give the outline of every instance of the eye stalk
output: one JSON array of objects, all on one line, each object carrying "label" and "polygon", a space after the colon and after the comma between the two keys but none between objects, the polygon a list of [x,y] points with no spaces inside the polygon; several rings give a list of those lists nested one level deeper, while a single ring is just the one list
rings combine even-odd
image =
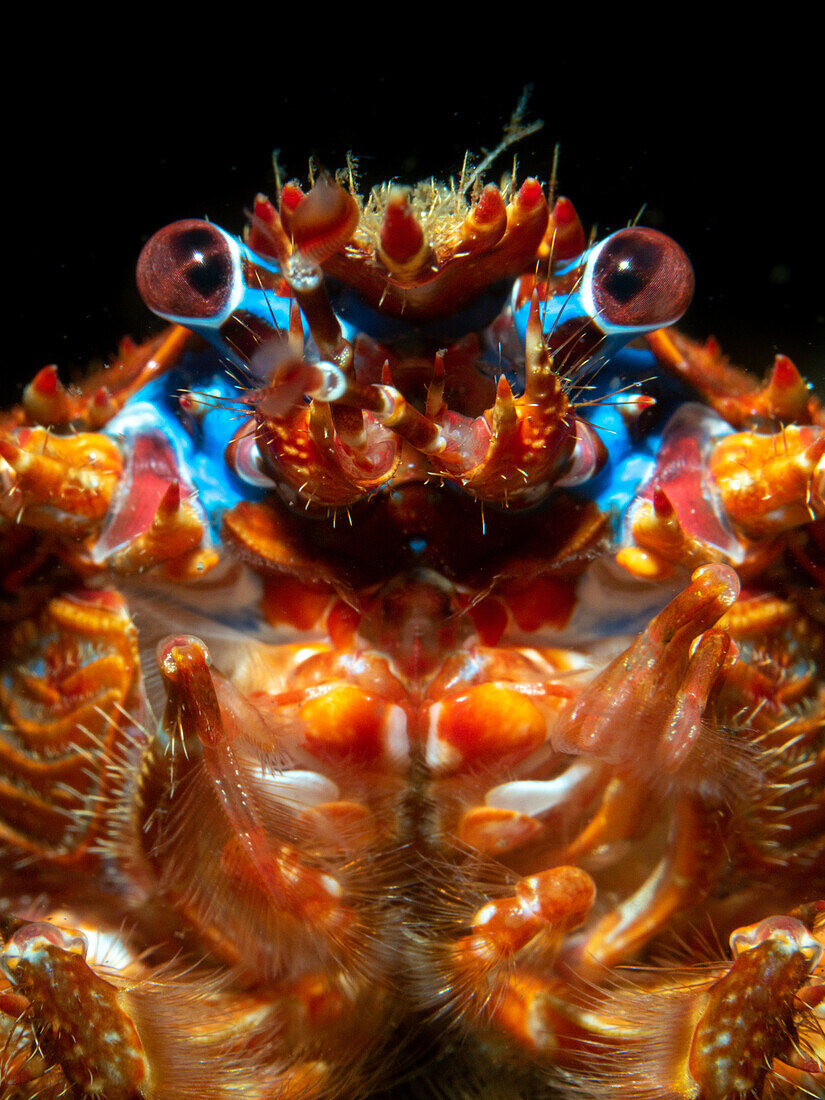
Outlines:
[{"label": "eye stalk", "polygon": [[173,223],[158,231],[145,245],[137,264],[137,282],[139,291],[147,307],[165,320],[185,326],[209,341],[221,354],[246,370],[257,350],[272,340],[278,340],[289,327],[290,300],[270,291],[282,281],[278,264],[250,251],[243,242],[209,221],[189,219]]},{"label": "eye stalk", "polygon": [[[544,302],[542,311],[544,339],[557,373],[569,373],[595,361],[606,362],[627,343],[637,336],[674,323],[684,314],[691,300],[694,288],[694,273],[688,257],[677,243],[659,231],[642,227],[631,227],[616,232],[598,243],[555,274],[576,277],[575,289],[558,291]],[[529,303],[515,309],[514,320],[519,335],[525,339],[529,314]]]},{"label": "eye stalk", "polygon": [[618,231],[593,248],[587,260],[582,283],[582,303],[605,333],[626,330],[645,331],[674,323],[684,314],[692,298],[694,287],[694,276],[691,264],[681,247],[665,234],[649,228],[635,227]]}]

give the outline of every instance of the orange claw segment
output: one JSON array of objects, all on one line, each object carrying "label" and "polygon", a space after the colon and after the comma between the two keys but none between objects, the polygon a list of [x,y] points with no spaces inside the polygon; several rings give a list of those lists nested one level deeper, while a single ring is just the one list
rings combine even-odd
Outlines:
[{"label": "orange claw segment", "polygon": [[549,932],[555,939],[582,923],[592,907],[595,897],[595,885],[588,874],[576,867],[561,866],[518,881],[513,896],[489,902],[476,913],[472,922],[472,933],[459,939],[454,948],[454,958],[458,966],[481,971],[505,961],[524,948],[540,932]]},{"label": "orange claw segment", "polygon": [[825,428],[790,425],[774,436],[745,432],[725,437],[716,444],[710,459],[710,472],[717,485],[725,509],[733,522],[751,539],[769,537],[825,516]]},{"label": "orange claw segment", "polygon": [[57,369],[53,364],[42,368],[22,394],[22,408],[31,423],[62,428],[66,426],[94,430],[106,424],[138,389],[173,365],[188,345],[195,339],[190,331],[178,325],[173,325],[162,334],[141,345],[136,345],[126,337],[121,343],[119,353],[114,362],[94,372],[79,386],[64,387],[57,374]]},{"label": "orange claw segment", "polygon": [[[95,433],[60,436],[40,427],[20,429],[15,435],[0,435],[0,456],[11,469],[13,476],[13,492],[7,495],[14,515],[24,511],[26,522],[31,523],[43,515],[39,525],[60,523],[59,514],[93,523],[103,518],[123,467],[122,456],[116,444],[106,436]],[[3,500],[3,510],[8,514],[7,500]]]},{"label": "orange claw segment", "polygon": [[648,334],[647,339],[654,352],[663,364],[694,387],[715,410],[737,428],[743,428],[755,417],[807,423],[821,423],[822,410],[818,399],[801,377],[793,363],[785,356],[778,355],[768,379],[762,386],[750,373],[732,365],[721,353],[717,342],[711,337],[703,345],[673,330],[661,329]]},{"label": "orange claw segment", "polygon": [[706,565],[694,572],[690,586],[673,599],[628,649],[595,678],[567,715],[562,714],[550,737],[557,751],[592,754],[635,774],[655,780],[680,768],[701,734],[704,712],[718,677],[736,658],[724,631],[712,631],[695,646],[693,641],[711,627],[736,600],[740,587],[736,573],[725,565]]}]

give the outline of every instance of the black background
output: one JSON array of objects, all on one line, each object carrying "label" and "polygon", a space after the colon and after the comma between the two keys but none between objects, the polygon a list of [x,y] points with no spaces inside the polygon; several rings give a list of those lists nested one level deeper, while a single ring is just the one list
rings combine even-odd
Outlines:
[{"label": "black background", "polygon": [[[527,117],[544,119],[544,129],[515,148],[520,172],[548,180],[555,142],[561,143],[560,191],[572,198],[587,229],[596,224],[601,235],[627,224],[646,203],[642,222],[663,229],[683,244],[697,269],[696,298],[682,326],[695,336],[716,335],[733,359],[763,374],[777,350],[789,354],[808,377],[825,382],[825,310],[822,259],[825,244],[814,165],[819,158],[807,124],[795,108],[795,90],[760,78],[711,93],[702,79],[653,82],[619,72],[603,76],[595,105],[585,77],[545,79],[526,70],[510,77],[445,80],[435,61],[427,78],[330,71],[294,80],[280,72],[251,89],[217,82],[207,89],[164,75],[160,62],[135,84],[126,74],[58,72],[46,77],[48,95],[40,105],[17,110],[7,122],[6,268],[9,273],[7,336],[0,389],[7,402],[40,366],[55,361],[67,380],[91,360],[110,357],[123,333],[142,339],[159,328],[134,291],[134,262],[146,238],[167,222],[184,217],[206,217],[237,233],[257,190],[274,192],[270,150],[277,147],[287,175],[306,181],[308,155],[332,169],[341,167],[350,148],[359,158],[362,190],[389,176],[408,183],[424,176],[458,174],[465,148],[477,154],[496,145],[526,82],[534,83]],[[495,180],[512,164],[512,150],[498,161],[487,178]]]}]

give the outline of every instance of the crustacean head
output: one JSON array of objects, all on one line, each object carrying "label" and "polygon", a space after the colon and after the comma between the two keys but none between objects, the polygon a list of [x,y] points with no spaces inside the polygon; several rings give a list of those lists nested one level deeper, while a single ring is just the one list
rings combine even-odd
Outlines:
[{"label": "crustacean head", "polygon": [[386,185],[374,190],[366,202],[327,175],[320,175],[306,194],[293,182],[281,188],[278,208],[259,195],[246,239],[242,242],[211,223],[189,220],[171,224],[148,241],[138,264],[138,283],[144,299],[157,314],[202,334],[244,373],[250,422],[238,434],[229,459],[240,477],[263,478],[289,498],[329,506],[354,503],[384,486],[435,478],[457,485],[480,501],[531,506],[555,488],[591,479],[604,462],[604,445],[576,408],[583,380],[630,339],[676,321],[688,306],[693,291],[693,270],[681,247],[656,230],[630,226],[587,248],[580,221],[567,198],[549,204],[538,180],[529,177],[519,186],[474,185],[445,186],[431,182],[409,189]]}]

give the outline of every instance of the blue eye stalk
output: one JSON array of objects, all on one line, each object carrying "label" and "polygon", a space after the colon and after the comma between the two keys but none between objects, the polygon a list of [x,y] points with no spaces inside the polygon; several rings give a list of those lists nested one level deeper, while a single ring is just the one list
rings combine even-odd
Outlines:
[{"label": "blue eye stalk", "polygon": [[[637,226],[619,230],[575,257],[549,264],[545,281],[524,300],[525,274],[497,278],[488,258],[476,295],[456,292],[457,308],[444,318],[414,304],[427,300],[429,283],[442,279],[450,289],[450,263],[432,266],[412,278],[407,268],[381,276],[394,295],[410,293],[410,317],[401,309],[382,313],[382,299],[358,291],[375,283],[383,264],[393,264],[383,247],[372,256],[352,247],[339,262],[294,243],[275,256],[262,254],[209,221],[185,220],[166,227],[149,240],[139,259],[137,277],[142,297],[153,312],[202,336],[237,369],[249,390],[247,413],[267,425],[264,444],[237,443],[233,417],[222,417],[224,450],[237,476],[256,488],[289,482],[303,492],[307,482],[295,466],[289,434],[302,439],[307,423],[288,422],[292,410],[311,399],[328,402],[334,411],[334,459],[352,480],[357,466],[361,494],[389,484],[399,464],[402,443],[412,444],[424,462],[476,497],[505,505],[539,503],[555,487],[585,487],[612,508],[626,506],[638,482],[638,463],[626,464],[640,444],[632,429],[633,388],[657,372],[651,352],[621,353],[633,338],[679,320],[690,302],[694,284],[693,270],[683,250],[662,232]],[[506,472],[492,470],[503,462],[502,439],[515,430],[520,438]],[[474,274],[472,256],[458,252],[452,261]],[[517,428],[503,428],[515,400]],[[584,420],[574,410],[584,405],[593,407]],[[600,434],[610,435],[610,455]],[[611,402],[617,391],[628,395]]]},{"label": "blue eye stalk", "polygon": [[[636,336],[673,324],[682,317],[692,298],[694,287],[693,268],[681,247],[663,233],[643,227],[621,229],[592,246],[582,256],[554,271],[556,277],[567,275],[575,278],[574,288],[568,293],[555,295],[543,304],[542,325],[545,340],[558,373],[580,368],[582,363],[590,360],[592,366],[606,362]],[[526,339],[529,308],[527,304],[514,311],[515,324],[522,340]]]},{"label": "blue eye stalk", "polygon": [[139,258],[137,276],[139,290],[148,307],[164,320],[183,325],[202,336],[238,366],[248,369],[257,346],[289,327],[290,300],[274,292],[281,282],[279,266],[265,257],[252,253],[242,241],[209,222],[192,219],[173,223],[157,233],[148,241]]},{"label": "blue eye stalk", "polygon": [[[293,257],[288,271],[212,223],[192,219],[174,223],[153,236],[142,251],[138,266],[138,285],[147,306],[164,319],[184,325],[201,335],[237,365],[248,368],[258,344],[288,330],[291,299],[275,292],[286,278],[287,284],[322,279],[319,268]],[[692,298],[694,283],[693,269],[683,250],[670,238],[654,229],[637,227],[620,230],[591,247],[584,254],[553,272],[556,277],[575,273],[575,289],[555,295],[542,304],[542,329],[557,372],[596,355],[603,362],[636,336],[675,323],[683,315]],[[425,327],[386,322],[384,331],[387,344],[411,338]],[[522,343],[526,338],[529,303],[513,310],[515,326]],[[351,340],[354,336],[352,323],[339,319]],[[439,333],[436,324],[426,325],[427,336]]]}]

